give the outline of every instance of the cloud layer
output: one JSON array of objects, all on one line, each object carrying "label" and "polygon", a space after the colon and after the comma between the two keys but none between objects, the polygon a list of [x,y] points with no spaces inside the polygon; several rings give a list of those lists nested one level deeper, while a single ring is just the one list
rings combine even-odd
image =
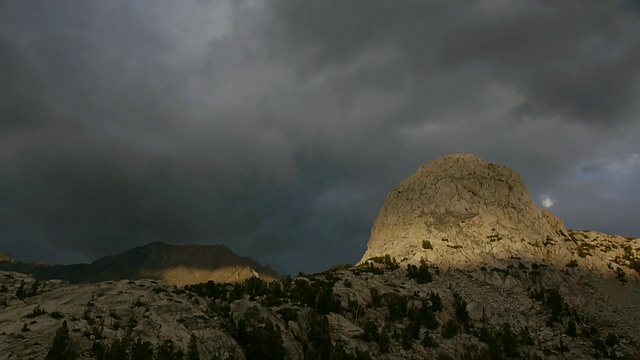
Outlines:
[{"label": "cloud layer", "polygon": [[1,2],[0,9],[0,231],[1,245],[22,260],[84,261],[156,240],[178,243],[223,243],[242,254],[273,265],[279,272],[318,271],[340,262],[355,262],[364,251],[370,228],[387,192],[421,165],[449,152],[472,152],[491,161],[512,166],[525,178],[535,200],[553,199],[552,210],[570,226],[638,236],[640,231],[633,213],[640,203],[640,173],[637,140],[640,136],[640,11],[633,1],[414,1],[398,4],[386,1],[326,1],[310,3],[290,0],[261,2],[143,1],[76,2]]}]

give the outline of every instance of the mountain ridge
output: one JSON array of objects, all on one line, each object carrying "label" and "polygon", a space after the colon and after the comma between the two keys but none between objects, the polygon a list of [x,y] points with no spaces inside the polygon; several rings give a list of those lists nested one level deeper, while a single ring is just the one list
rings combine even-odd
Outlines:
[{"label": "mountain ridge", "polygon": [[31,274],[40,280],[59,279],[75,283],[93,283],[111,280],[136,279],[147,278],[166,281],[168,284],[180,286],[204,282],[211,280],[222,282],[240,282],[251,277],[258,277],[268,280],[278,279],[279,275],[268,266],[262,266],[251,258],[239,256],[227,247],[223,245],[208,245],[204,244],[190,245],[175,245],[159,242],[155,242],[135,247],[120,253],[104,256],[88,264],[57,265],[53,264],[33,264],[18,262],[0,262],[0,269]]}]

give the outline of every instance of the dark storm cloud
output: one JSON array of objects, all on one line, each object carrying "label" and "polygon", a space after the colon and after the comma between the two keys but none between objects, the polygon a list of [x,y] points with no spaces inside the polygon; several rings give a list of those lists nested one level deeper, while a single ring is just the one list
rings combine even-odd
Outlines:
[{"label": "dark storm cloud", "polygon": [[[637,154],[638,72],[640,58],[638,11],[627,2],[507,2],[497,1],[416,1],[401,3],[370,1],[176,2],[166,1],[54,2],[1,2],[0,11],[0,234],[2,245],[23,260],[83,261],[156,240],[178,243],[224,243],[240,253],[271,264],[281,272],[317,271],[339,262],[355,262],[364,251],[371,226],[386,193],[423,163],[450,152],[474,152],[490,161],[510,165],[522,174],[537,202],[541,195],[556,197],[558,213],[580,227],[603,213],[586,210],[605,200],[610,220],[594,223],[601,231],[640,231],[628,217],[614,215],[637,203],[602,190],[615,185],[626,194],[635,190],[638,176],[628,154]],[[578,186],[581,170],[575,168],[630,169],[623,187],[618,177]],[[579,212],[571,199],[581,199]]]},{"label": "dark storm cloud", "polygon": [[43,85],[25,64],[23,59],[9,41],[0,36],[0,70],[0,83],[4,84],[0,89],[0,130],[3,134],[22,129],[30,128],[44,121],[52,115],[47,103],[47,95]]},{"label": "dark storm cloud", "polygon": [[421,80],[435,73],[454,67],[480,65],[495,75],[515,81],[528,98],[522,109],[528,111],[557,112],[583,120],[606,123],[622,119],[629,106],[634,104],[638,97],[637,81],[640,71],[640,25],[637,11],[633,11],[632,2],[617,1],[599,2],[565,1],[560,3],[553,1],[476,1],[472,2],[446,1],[419,1],[403,2],[402,6],[388,1],[335,1],[308,3],[293,1],[274,2],[274,11],[285,28],[278,35],[287,34],[290,42],[301,47],[313,47],[319,53],[315,58],[317,66],[337,62],[346,62],[366,49],[387,44],[398,48],[406,57],[411,66],[411,73]]}]

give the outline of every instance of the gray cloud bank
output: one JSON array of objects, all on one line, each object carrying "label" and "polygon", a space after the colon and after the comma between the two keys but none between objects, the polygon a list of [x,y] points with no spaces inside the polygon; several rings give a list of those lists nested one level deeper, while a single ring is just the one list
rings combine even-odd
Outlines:
[{"label": "gray cloud bank", "polygon": [[450,152],[471,152],[495,162],[511,166],[522,174],[538,204],[546,195],[555,201],[551,210],[573,228],[589,228],[626,235],[640,236],[636,210],[640,204],[640,123],[640,9],[634,1],[364,1],[244,1],[108,1],[0,1],[0,244],[23,261],[82,262],[156,240],[174,243],[224,243],[237,252],[273,265],[279,272],[317,271],[342,262],[355,262],[364,251],[371,226],[386,193],[423,163]]}]

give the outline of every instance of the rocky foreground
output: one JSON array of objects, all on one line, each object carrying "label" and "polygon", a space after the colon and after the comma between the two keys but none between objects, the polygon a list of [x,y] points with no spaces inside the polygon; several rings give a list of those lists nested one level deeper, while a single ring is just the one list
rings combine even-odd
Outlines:
[{"label": "rocky foreground", "polygon": [[554,359],[607,358],[640,359],[640,314],[637,301],[640,297],[637,286],[621,280],[611,280],[585,273],[571,267],[561,270],[538,264],[528,264],[515,260],[506,269],[482,268],[472,272],[451,269],[446,271],[424,265],[402,269],[392,262],[373,266],[339,268],[323,273],[267,282],[254,278],[240,284],[204,284],[180,288],[152,280],[118,281],[79,285],[55,281],[38,282],[22,274],[3,272],[0,276],[0,352],[3,359],[42,359],[53,350],[54,338],[65,322],[69,334],[63,350],[79,359],[178,359],[193,353],[193,343],[200,359],[422,359],[494,359],[509,358]]}]

